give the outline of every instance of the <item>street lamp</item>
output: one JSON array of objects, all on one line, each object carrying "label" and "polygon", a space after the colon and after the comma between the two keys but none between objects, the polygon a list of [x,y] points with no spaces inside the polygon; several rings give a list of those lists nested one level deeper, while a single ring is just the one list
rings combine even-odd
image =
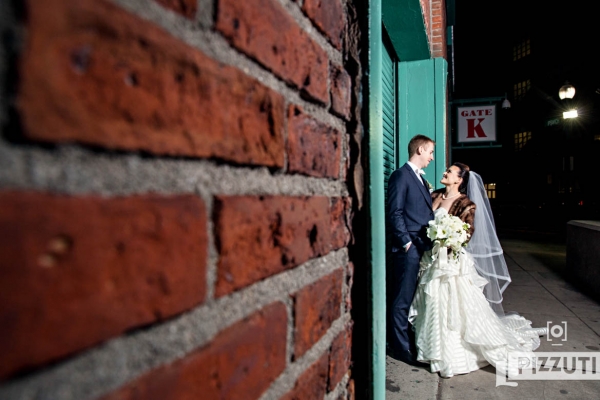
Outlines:
[{"label": "street lamp", "polygon": [[572,99],[574,97],[575,93],[575,88],[567,82],[564,83],[566,84],[560,87],[559,92],[559,98],[562,100],[566,98],[568,99]]},{"label": "street lamp", "polygon": [[[570,106],[570,101],[574,96],[576,91],[574,87],[567,82],[559,89],[559,98],[562,100],[568,99],[566,100],[567,106]],[[574,108],[563,112],[563,119],[578,118],[578,113],[576,108]]]},{"label": "street lamp", "polygon": [[505,93],[504,99],[501,106],[502,106],[503,109],[509,109],[511,108],[511,104],[507,97],[507,94]]}]

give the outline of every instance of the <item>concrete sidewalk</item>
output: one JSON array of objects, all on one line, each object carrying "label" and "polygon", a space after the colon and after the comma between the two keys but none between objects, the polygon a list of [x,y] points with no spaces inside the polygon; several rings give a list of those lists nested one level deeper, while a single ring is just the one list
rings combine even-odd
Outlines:
[{"label": "concrete sidewalk", "polygon": [[[545,327],[548,321],[555,323],[567,322],[567,341],[548,341],[546,336],[541,338],[541,345],[536,352],[600,352],[600,304],[582,293],[563,279],[566,267],[565,245],[548,242],[504,239],[502,243],[512,282],[504,293],[504,308],[506,312],[515,311],[532,321],[533,327]],[[481,399],[600,399],[600,381],[519,381],[516,387],[496,386],[495,368],[490,367],[465,375],[458,375],[446,380],[424,369],[410,366],[388,357],[386,379],[387,386],[386,400],[407,399],[458,399],[462,400]],[[562,346],[551,346],[560,342]]]}]

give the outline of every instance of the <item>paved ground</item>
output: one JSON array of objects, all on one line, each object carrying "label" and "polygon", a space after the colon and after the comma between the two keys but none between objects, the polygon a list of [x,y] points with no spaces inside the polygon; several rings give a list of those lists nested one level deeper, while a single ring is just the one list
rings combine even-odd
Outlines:
[{"label": "paved ground", "polygon": [[[549,320],[554,324],[567,323],[567,342],[551,337],[543,338],[538,352],[572,351],[577,352],[600,352],[600,303],[587,296],[566,281],[565,245],[553,240],[525,239],[515,239],[503,238],[502,243],[512,280],[504,295],[504,311],[515,311],[532,321],[534,327],[545,326]],[[446,380],[422,368],[413,367],[387,357],[387,387],[386,400],[407,399],[461,400],[482,399],[600,399],[600,380],[588,381],[519,381],[516,387],[496,386],[495,369],[490,367],[465,375],[458,375]],[[552,346],[559,343],[563,346]],[[547,338],[554,339],[551,343]]]}]

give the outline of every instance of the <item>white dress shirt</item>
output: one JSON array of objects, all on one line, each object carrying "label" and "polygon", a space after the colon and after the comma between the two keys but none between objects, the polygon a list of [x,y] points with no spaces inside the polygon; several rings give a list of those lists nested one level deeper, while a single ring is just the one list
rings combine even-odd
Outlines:
[{"label": "white dress shirt", "polygon": [[419,172],[419,170],[423,171],[415,165],[409,161],[407,161],[407,163],[412,169],[417,176],[420,182],[424,185],[424,183],[421,175]]}]

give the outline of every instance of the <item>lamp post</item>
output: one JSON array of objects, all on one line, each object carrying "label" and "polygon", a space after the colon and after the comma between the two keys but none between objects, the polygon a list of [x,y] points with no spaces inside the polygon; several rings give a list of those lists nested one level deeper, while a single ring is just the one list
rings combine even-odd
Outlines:
[{"label": "lamp post", "polygon": [[575,118],[579,115],[576,108],[571,108],[571,102],[576,92],[574,87],[567,82],[559,89],[559,97],[562,101],[566,99],[566,111],[563,111],[563,118],[566,119]]},{"label": "lamp post", "polygon": [[576,92],[574,87],[567,82],[565,82],[565,83],[559,90],[559,98],[562,100],[566,98],[568,99],[572,99],[574,97],[575,93]]},{"label": "lamp post", "polygon": [[511,108],[511,104],[507,97],[507,94],[505,93],[504,99],[502,103],[502,108],[505,109],[509,109]]}]

